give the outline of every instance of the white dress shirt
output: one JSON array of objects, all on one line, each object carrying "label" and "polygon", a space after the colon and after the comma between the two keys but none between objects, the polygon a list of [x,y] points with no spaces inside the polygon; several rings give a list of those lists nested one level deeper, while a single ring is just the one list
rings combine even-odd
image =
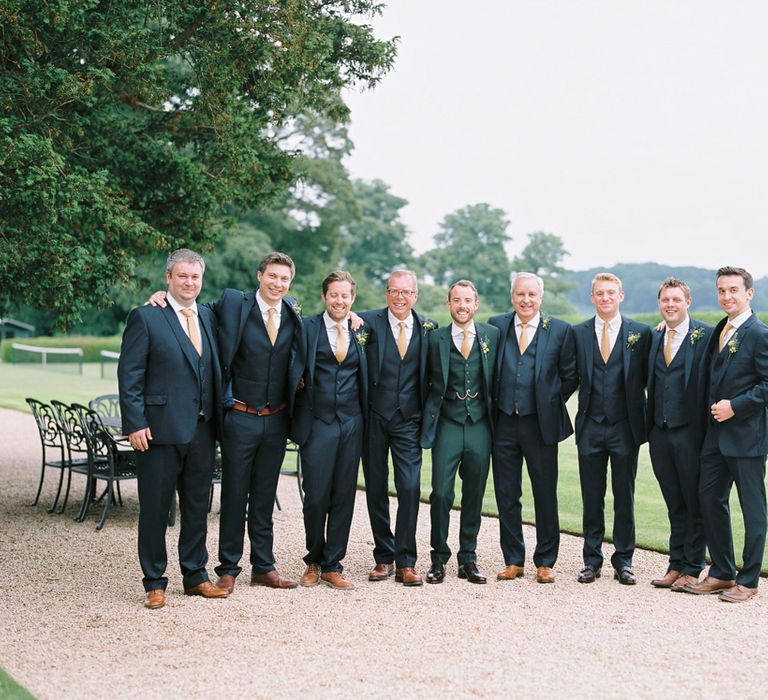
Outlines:
[{"label": "white dress shirt", "polygon": [[182,312],[183,309],[188,308],[193,311],[192,321],[197,325],[199,338],[202,338],[202,334],[199,319],[197,305],[195,301],[190,307],[183,307],[170,293],[166,293],[166,301],[174,311],[185,333],[189,338],[189,334],[187,318]]},{"label": "white dress shirt", "polygon": [[[451,333],[454,345],[460,353],[464,337],[464,330],[460,328],[453,322],[451,324]],[[467,329],[468,331],[468,340],[471,348],[474,342],[476,334],[474,322],[473,320]]]},{"label": "white dress shirt", "polygon": [[[330,317],[326,310],[323,314],[323,319],[329,343],[333,353],[335,356],[337,349],[337,344],[338,332],[336,326],[337,322]],[[341,324],[343,331],[347,338],[347,347],[349,353],[350,343],[350,337],[347,318],[339,322]]]},{"label": "white dress shirt", "polygon": [[677,327],[673,329],[675,332],[670,342],[670,337],[668,333],[670,329],[668,328],[664,335],[664,348],[666,348],[669,342],[670,348],[670,357],[673,359],[682,345],[688,333],[690,325],[690,319],[687,315],[685,319]]},{"label": "white dress shirt", "polygon": [[[389,324],[396,343],[399,337],[401,321],[394,316],[388,309],[387,313]],[[406,319],[401,322],[405,324],[405,330],[407,345],[409,344],[412,336],[414,323],[413,318],[413,314],[409,313]]]},{"label": "white dress shirt", "polygon": [[256,300],[260,310],[266,328],[269,318],[269,308],[275,308],[274,321],[276,331],[279,331],[281,320],[282,302],[278,302],[276,306],[272,307],[266,302],[262,298],[258,291],[256,293]]},{"label": "white dress shirt", "polygon": [[[538,313],[527,323],[526,330],[526,335],[528,346],[532,343],[540,322],[540,313]],[[522,321],[519,316],[515,313],[515,331],[519,345],[519,343],[522,331]]]},{"label": "white dress shirt", "polygon": [[[612,351],[620,331],[622,320],[621,314],[617,314],[616,316],[608,321],[608,329],[610,341],[610,350]],[[597,315],[595,317],[595,330],[598,346],[600,349],[601,345],[604,321]]]}]

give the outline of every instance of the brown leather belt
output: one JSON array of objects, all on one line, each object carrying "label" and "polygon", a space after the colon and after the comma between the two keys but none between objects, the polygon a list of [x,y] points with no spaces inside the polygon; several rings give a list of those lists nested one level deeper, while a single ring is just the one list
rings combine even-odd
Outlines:
[{"label": "brown leather belt", "polygon": [[268,416],[279,412],[287,408],[288,404],[289,403],[285,402],[274,409],[270,408],[257,409],[238,401],[234,401],[233,408],[239,411],[260,416]]}]

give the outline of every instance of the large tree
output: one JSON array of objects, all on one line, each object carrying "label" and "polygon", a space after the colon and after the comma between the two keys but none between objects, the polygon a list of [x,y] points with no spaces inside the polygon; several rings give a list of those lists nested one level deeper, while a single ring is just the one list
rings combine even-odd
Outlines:
[{"label": "large tree", "polygon": [[0,6],[0,244],[0,315],[10,305],[25,303],[50,309],[62,326],[76,322],[84,306],[107,298],[110,287],[130,281],[137,258],[183,244],[208,250],[227,222],[227,213],[268,204],[281,195],[293,180],[296,151],[279,138],[298,115],[313,111],[343,121],[347,110],[337,99],[339,88],[355,84],[373,85],[391,67],[395,54],[394,41],[377,41],[365,19],[381,11],[382,5],[372,0],[269,0],[239,1],[161,0],[154,2],[79,0],[5,0]]}]

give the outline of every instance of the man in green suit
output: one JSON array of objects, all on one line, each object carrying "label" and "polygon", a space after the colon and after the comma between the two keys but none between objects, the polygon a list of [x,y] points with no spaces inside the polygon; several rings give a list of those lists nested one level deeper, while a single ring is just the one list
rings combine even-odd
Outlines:
[{"label": "man in green suit", "polygon": [[445,566],[451,555],[447,542],[457,471],[462,479],[462,491],[458,559],[459,577],[474,583],[487,583],[476,564],[476,541],[481,522],[481,511],[489,466],[492,443],[492,389],[499,330],[493,326],[473,322],[479,303],[476,287],[470,280],[459,280],[451,286],[448,296],[448,307],[453,320],[450,325],[431,332],[428,336],[429,388],[423,416],[421,442],[422,448],[432,448],[432,492],[430,497],[432,564],[427,576],[427,583],[440,584],[445,578]]}]

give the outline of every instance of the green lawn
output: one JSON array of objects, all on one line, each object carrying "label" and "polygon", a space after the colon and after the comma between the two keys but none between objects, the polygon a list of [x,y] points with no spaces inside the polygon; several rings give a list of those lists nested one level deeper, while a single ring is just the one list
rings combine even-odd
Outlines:
[{"label": "green lawn", "polygon": [[0,667],[0,697],[4,700],[34,700],[34,696],[18,684]]},{"label": "green lawn", "polygon": [[[44,368],[20,364],[14,365],[0,362],[0,406],[27,411],[28,407],[24,400],[28,396],[47,401],[51,399],[84,403],[97,395],[116,392],[115,364],[105,366],[105,379],[100,377],[99,363],[84,363],[82,377],[73,366]],[[641,448],[636,486],[636,511],[637,541],[639,546],[660,551],[668,551],[668,524],[664,502],[651,468],[646,445]],[[571,437],[560,445],[560,469],[558,489],[561,530],[581,535],[581,504],[576,447]],[[736,551],[740,553],[743,543],[743,526],[735,488],[731,500],[732,517]],[[529,481],[525,473],[523,484],[524,519],[533,523],[534,513]],[[424,466],[422,476],[422,496],[425,501],[429,498],[431,470],[430,452],[424,454]],[[489,515],[497,515],[493,482],[490,477],[484,502],[484,512]],[[612,499],[609,486],[606,496],[607,534],[611,535]],[[460,480],[457,479],[457,504],[460,498]],[[575,416],[575,398],[568,407]],[[287,459],[292,469],[294,457],[289,454]],[[765,558],[768,567],[768,554]]]}]

